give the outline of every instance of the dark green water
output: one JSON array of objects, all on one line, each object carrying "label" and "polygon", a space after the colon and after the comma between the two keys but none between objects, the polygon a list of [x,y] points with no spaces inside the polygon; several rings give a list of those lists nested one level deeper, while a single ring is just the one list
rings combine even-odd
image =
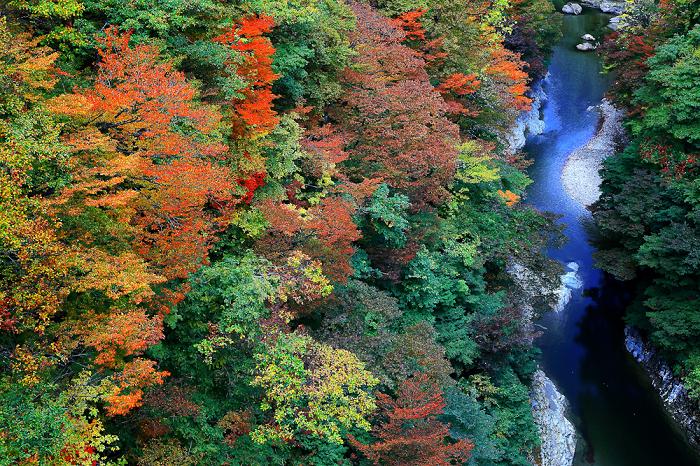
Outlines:
[{"label": "dark green water", "polygon": [[609,16],[587,8],[583,15],[565,17],[563,38],[554,51],[544,87],[548,98],[544,106],[545,134],[529,138],[525,149],[535,162],[529,172],[534,181],[529,191],[528,202],[540,209],[560,214],[569,241],[564,247],[550,249],[550,256],[566,263],[576,263],[583,287],[572,290],[571,300],[561,312],[546,314],[540,323],[547,329],[538,341],[542,354],[541,366],[569,401],[577,430],[583,438],[577,449],[577,465],[624,466],[700,466],[698,457],[663,410],[657,395],[647,378],[625,349],[621,317],[628,296],[623,286],[608,278],[594,266],[591,255],[593,251],[585,225],[590,222],[590,214],[567,195],[562,186],[560,175],[567,156],[575,149],[585,144],[597,129],[598,115],[585,109],[598,104],[608,88],[610,77],[602,74],[600,59],[596,54],[575,51],[575,46],[586,32],[602,38]]}]

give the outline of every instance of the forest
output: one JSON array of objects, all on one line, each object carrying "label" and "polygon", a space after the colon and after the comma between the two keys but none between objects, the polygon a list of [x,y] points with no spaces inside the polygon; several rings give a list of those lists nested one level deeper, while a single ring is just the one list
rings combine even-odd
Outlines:
[{"label": "forest", "polygon": [[[532,87],[546,76],[549,57],[561,34],[562,14],[547,0],[5,0],[0,1],[0,465],[418,465],[531,466],[543,442],[532,412],[530,388],[539,360],[537,314],[556,303],[557,294],[522,286],[523,273],[558,284],[563,265],[546,255],[548,245],[564,240],[554,216],[527,203],[529,157],[508,145],[507,135],[519,117],[533,107]],[[700,25],[700,8],[690,0],[637,0],[624,16],[627,27],[609,35],[599,50],[615,80],[608,95],[623,110],[630,143],[604,163],[601,199],[591,208],[597,225],[597,265],[618,279],[630,281],[635,297],[624,318],[661,350],[694,399],[700,401]]]}]

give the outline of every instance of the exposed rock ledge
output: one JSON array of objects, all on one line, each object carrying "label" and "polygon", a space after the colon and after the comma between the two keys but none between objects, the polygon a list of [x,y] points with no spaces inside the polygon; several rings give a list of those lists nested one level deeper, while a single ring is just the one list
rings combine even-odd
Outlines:
[{"label": "exposed rock ledge", "polygon": [[674,376],[670,367],[650,344],[644,341],[636,329],[629,327],[625,327],[625,345],[628,351],[635,358],[650,377],[652,384],[658,392],[667,411],[670,415],[680,426],[685,433],[688,439],[696,448],[700,448],[700,416],[698,403],[690,399],[686,390],[680,381]]},{"label": "exposed rock ledge", "polygon": [[587,144],[571,153],[566,162],[562,172],[562,181],[565,189],[571,198],[588,207],[600,198],[600,188],[601,178],[599,173],[603,160],[614,153],[618,144],[623,140],[624,132],[621,122],[623,113],[604,98],[600,105],[590,108],[589,111],[595,109],[600,112],[602,121],[596,134],[589,140]]},{"label": "exposed rock ledge", "polygon": [[544,102],[547,98],[544,88],[544,82],[548,76],[537,82],[532,88],[530,95],[532,102],[530,110],[519,115],[509,133],[504,137],[508,146],[507,151],[512,154],[523,148],[525,145],[527,137],[531,135],[538,135],[544,133],[545,125],[541,115],[541,110]]},{"label": "exposed rock ledge", "polygon": [[568,406],[566,398],[560,393],[554,383],[547,377],[543,371],[538,369],[534,374],[531,392],[531,401],[534,420],[538,426],[542,443],[540,450],[540,458],[535,459],[535,463],[544,466],[571,466],[575,456],[577,434],[573,425],[566,417]]}]

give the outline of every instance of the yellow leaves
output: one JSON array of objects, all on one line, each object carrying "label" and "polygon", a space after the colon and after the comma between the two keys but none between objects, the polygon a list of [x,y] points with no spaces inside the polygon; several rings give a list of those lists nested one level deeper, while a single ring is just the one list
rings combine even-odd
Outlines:
[{"label": "yellow leaves", "polygon": [[468,184],[474,184],[493,181],[497,180],[500,176],[498,168],[494,167],[489,162],[493,159],[489,151],[494,147],[485,141],[471,140],[467,140],[460,145],[455,180]]},{"label": "yellow leaves", "polygon": [[[57,81],[54,64],[58,57],[57,53],[53,52],[50,48],[39,45],[41,38],[33,38],[28,34],[14,34],[8,29],[6,17],[1,17],[0,22],[0,84],[6,84],[15,91],[14,99],[22,98],[28,101],[35,101],[41,96],[37,91],[52,89]],[[8,104],[3,102],[0,107]]]},{"label": "yellow leaves", "polygon": [[11,368],[13,372],[21,374],[20,383],[29,386],[37,384],[40,380],[38,373],[40,369],[40,361],[32,352],[23,347],[18,345],[12,355]]},{"label": "yellow leaves", "polygon": [[75,118],[84,118],[94,113],[92,102],[88,98],[81,94],[63,94],[47,101],[46,104],[47,108],[54,113]]},{"label": "yellow leaves", "polygon": [[114,300],[126,297],[134,304],[138,304],[154,295],[152,286],[166,281],[165,277],[160,276],[148,271],[148,266],[142,258],[131,252],[125,252],[118,255],[110,254],[95,248],[78,252],[79,267],[85,275],[77,279],[73,289],[80,292],[95,291],[104,292],[107,297]]},{"label": "yellow leaves", "polygon": [[266,352],[256,356],[258,372],[252,384],[263,389],[265,394],[261,406],[262,411],[272,411],[273,420],[271,424],[259,426],[251,435],[255,442],[264,443],[273,440],[289,440],[298,432],[306,432],[334,443],[342,444],[341,428],[357,427],[368,431],[370,427],[367,417],[377,408],[371,391],[379,383],[352,352],[339,350],[317,342],[308,336],[280,333],[272,337],[273,342]]}]

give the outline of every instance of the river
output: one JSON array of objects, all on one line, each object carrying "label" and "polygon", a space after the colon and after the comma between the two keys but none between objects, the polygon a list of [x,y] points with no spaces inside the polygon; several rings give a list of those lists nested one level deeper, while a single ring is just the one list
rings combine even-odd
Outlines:
[{"label": "river", "polygon": [[590,213],[567,195],[561,183],[561,172],[567,157],[573,150],[585,144],[596,133],[599,117],[597,113],[587,111],[588,107],[599,103],[610,83],[610,75],[601,74],[601,59],[594,53],[579,52],[574,48],[586,32],[600,38],[610,17],[595,10],[585,9],[582,15],[564,17],[563,38],[554,50],[544,86],[547,97],[544,108],[545,133],[529,137],[525,149],[534,162],[528,171],[534,182],[528,191],[528,202],[541,210],[558,214],[568,241],[562,248],[550,248],[550,256],[565,263],[576,263],[583,287],[572,289],[572,298],[562,311],[546,313],[539,323],[546,328],[537,343],[542,352],[541,366],[569,401],[574,423],[581,437],[577,449],[576,465],[625,466],[683,466],[700,465],[698,457],[664,411],[657,395],[646,376],[624,347],[622,313],[628,297],[624,287],[594,267],[592,256],[594,249],[589,243]]}]

